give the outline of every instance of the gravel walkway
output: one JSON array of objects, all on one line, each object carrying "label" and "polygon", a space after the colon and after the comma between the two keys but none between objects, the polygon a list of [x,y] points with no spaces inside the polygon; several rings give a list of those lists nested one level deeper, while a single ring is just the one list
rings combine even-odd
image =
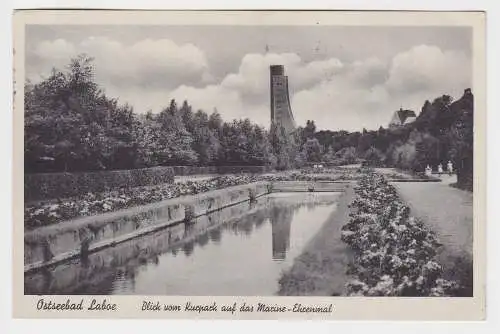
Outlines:
[{"label": "gravel walkway", "polygon": [[438,251],[438,259],[443,266],[447,278],[460,280],[467,288],[463,295],[472,295],[472,289],[473,219],[473,198],[472,193],[454,188],[448,185],[448,179],[441,183],[393,183],[403,200],[410,206],[412,215],[422,219],[437,235],[443,246]]}]

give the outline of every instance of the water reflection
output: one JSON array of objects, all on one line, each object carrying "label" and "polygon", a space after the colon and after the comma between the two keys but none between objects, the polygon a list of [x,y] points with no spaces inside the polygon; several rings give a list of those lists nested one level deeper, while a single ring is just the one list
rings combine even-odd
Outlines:
[{"label": "water reflection", "polygon": [[276,291],[277,280],[282,270],[290,266],[294,258],[299,255],[306,242],[316,233],[333,209],[338,194],[306,194],[278,194],[258,199],[256,203],[237,205],[200,218],[193,224],[181,224],[151,235],[129,241],[89,255],[85,261],[75,260],[59,265],[54,268],[25,276],[25,294],[143,294],[212,295],[261,295],[272,294]]},{"label": "water reflection", "polygon": [[215,243],[216,244],[220,244],[221,238],[221,230],[219,229],[213,229],[209,231],[209,240]]},{"label": "water reflection", "polygon": [[283,260],[286,258],[286,254],[290,246],[290,234],[291,224],[294,213],[295,208],[292,206],[274,206],[271,210],[270,218],[272,229],[272,254],[274,260]]}]

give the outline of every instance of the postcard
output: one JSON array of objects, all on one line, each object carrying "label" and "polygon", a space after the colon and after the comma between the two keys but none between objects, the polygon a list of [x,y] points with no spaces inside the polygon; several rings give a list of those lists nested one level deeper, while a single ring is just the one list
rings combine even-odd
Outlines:
[{"label": "postcard", "polygon": [[13,290],[14,316],[20,318],[146,318],[400,320],[481,320],[485,318],[486,224],[485,202],[486,120],[485,16],[483,12],[245,11],[22,10],[14,12],[14,244]]}]

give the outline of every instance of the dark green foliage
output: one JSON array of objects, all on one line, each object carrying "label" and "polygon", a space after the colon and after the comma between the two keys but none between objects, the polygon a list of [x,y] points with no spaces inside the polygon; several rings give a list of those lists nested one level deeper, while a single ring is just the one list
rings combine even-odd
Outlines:
[{"label": "dark green foliage", "polygon": [[316,126],[314,122],[314,120],[308,120],[306,123],[306,125],[303,131],[304,140],[311,139],[314,137],[316,130]]},{"label": "dark green foliage", "polygon": [[185,208],[185,214],[184,221],[187,222],[191,222],[195,219],[196,215],[193,205],[186,205]]},{"label": "dark green foliage", "polygon": [[338,166],[345,165],[354,164],[358,162],[357,152],[355,147],[346,147],[339,150],[336,153],[331,145],[328,150],[323,157],[324,162],[330,165]]},{"label": "dark green foliage", "polygon": [[159,166],[208,166],[223,165],[238,166],[242,165],[273,166],[276,162],[266,129],[251,123],[249,119],[229,122],[224,122],[216,110],[210,115],[200,110],[194,113],[186,100],[179,108],[175,100],[171,100],[168,106],[156,115],[150,111],[145,114],[136,114],[130,106],[118,104],[117,100],[108,97],[102,92],[94,81],[93,75],[92,58],[83,55],[71,60],[66,72],[54,70],[49,77],[34,85],[26,82],[25,93],[25,173],[62,172],[76,172],[141,168]]},{"label": "dark green foliage", "polygon": [[376,167],[377,166],[383,166],[385,162],[385,157],[382,152],[378,149],[374,147],[370,147],[365,153],[364,158],[367,165]]},{"label": "dark green foliage", "polygon": [[258,174],[266,173],[271,171],[271,166],[217,166],[216,169],[216,173],[219,174],[237,174],[241,173]]},{"label": "dark green foliage", "polygon": [[273,123],[270,130],[270,143],[272,150],[273,155],[276,159],[275,165],[277,170],[283,170],[288,169],[295,166],[297,162],[294,158],[298,153],[298,147],[297,143],[300,139],[297,137],[301,134],[296,133],[292,134],[287,133],[284,127],[278,125]]},{"label": "dark green foliage", "polygon": [[451,161],[456,168],[460,187],[471,188],[473,171],[473,95],[468,88],[462,98],[454,102],[450,96],[444,95],[431,102],[426,101],[415,122],[401,127],[371,131],[364,129],[360,132],[334,131],[317,131],[313,120],[307,121],[305,127],[300,127],[292,134],[273,124],[269,132],[247,119],[224,122],[216,110],[210,115],[201,110],[194,112],[186,100],[179,106],[174,99],[159,113],[136,114],[130,106],[118,104],[117,100],[106,96],[94,81],[92,58],[82,55],[71,60],[66,72],[54,70],[49,77],[34,85],[27,82],[25,86],[25,173],[98,171],[103,170],[130,169],[159,166],[259,166],[274,167],[280,170],[303,166],[312,163],[325,162],[338,165],[354,163],[364,160],[370,164],[422,171],[427,164],[434,166]]},{"label": "dark green foliage", "polygon": [[124,187],[134,187],[170,183],[174,183],[174,172],[172,168],[166,167],[155,167],[153,168],[96,172],[78,173],[53,173],[25,174],[24,187],[24,195],[26,201],[42,200],[56,198],[64,198],[92,192],[101,192],[108,191]]},{"label": "dark green foliage", "polygon": [[319,139],[313,138],[308,138],[304,144],[303,149],[307,161],[312,162],[320,162],[322,159],[322,151],[323,149],[321,145],[318,140]]},{"label": "dark green foliage", "polygon": [[449,132],[447,134],[448,139],[452,144],[450,147],[450,157],[455,163],[457,170],[458,184],[461,188],[472,190],[473,184],[473,126],[474,119],[473,102],[473,96],[470,90],[466,90],[463,98],[450,106],[451,112],[456,117],[456,121],[452,125]]},{"label": "dark green foliage", "polygon": [[172,166],[175,175],[183,176],[190,175],[213,174],[238,174],[242,173],[259,174],[269,172],[272,170],[272,166],[257,166],[259,165],[251,166],[252,165],[240,166],[235,165],[233,166]]},{"label": "dark green foliage", "polygon": [[[454,102],[450,96],[446,95],[436,98],[433,102],[425,101],[420,114],[414,122],[404,126],[387,129],[381,127],[375,131],[366,131],[349,133],[345,131],[325,131],[313,132],[314,137],[324,149],[321,160],[333,164],[348,164],[363,158],[368,165],[395,167],[422,172],[428,164],[435,169],[438,164],[445,166],[448,161],[452,162],[457,172],[458,180],[458,187],[472,189],[473,171],[473,96],[470,89],[466,89],[462,98]],[[305,143],[309,140],[313,123],[308,122],[309,130],[302,130],[308,134],[303,136],[302,148],[307,147]],[[310,161],[317,161],[317,156],[310,160],[308,156],[304,155]]]},{"label": "dark green foliage", "polygon": [[137,143],[134,129],[138,124],[131,107],[127,105],[119,106],[116,100],[108,98],[93,81],[92,58],[82,55],[71,61],[67,73],[54,70],[48,78],[35,85],[25,84],[25,172],[62,171],[80,171],[125,168],[134,168],[138,166],[136,159]]},{"label": "dark green foliage", "polygon": [[198,160],[198,154],[191,148],[194,141],[191,133],[187,131],[181,112],[178,108],[175,100],[171,100],[170,105],[168,108],[162,110],[157,117],[157,121],[159,124],[159,133],[156,152],[157,163],[160,165],[170,165],[174,164],[179,165],[194,165]]},{"label": "dark green foliage", "polygon": [[248,118],[243,120],[234,120],[230,123],[223,123],[221,130],[219,155],[216,161],[219,165],[235,166],[242,165],[274,165],[274,157],[268,135],[262,127],[252,124]]}]

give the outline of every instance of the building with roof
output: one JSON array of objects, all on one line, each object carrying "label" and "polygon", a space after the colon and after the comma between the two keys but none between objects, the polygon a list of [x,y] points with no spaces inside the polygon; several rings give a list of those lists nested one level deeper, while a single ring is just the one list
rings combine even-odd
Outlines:
[{"label": "building with roof", "polygon": [[396,127],[405,125],[414,122],[416,119],[416,115],[414,111],[410,110],[403,110],[401,107],[399,110],[395,111],[391,120],[389,124],[389,127]]}]

